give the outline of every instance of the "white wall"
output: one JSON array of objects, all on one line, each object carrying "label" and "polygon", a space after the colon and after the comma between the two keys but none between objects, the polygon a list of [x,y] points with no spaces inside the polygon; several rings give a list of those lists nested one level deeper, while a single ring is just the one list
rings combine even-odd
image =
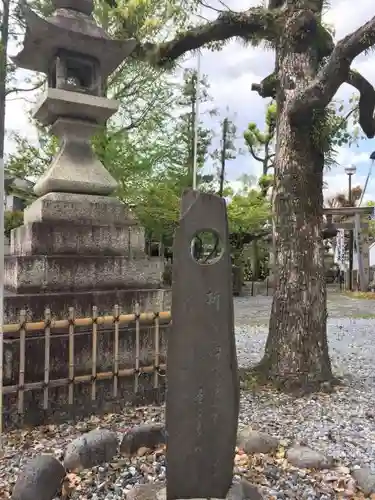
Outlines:
[{"label": "white wall", "polygon": [[370,267],[373,266],[375,266],[375,242],[371,244],[369,250],[369,255]]}]

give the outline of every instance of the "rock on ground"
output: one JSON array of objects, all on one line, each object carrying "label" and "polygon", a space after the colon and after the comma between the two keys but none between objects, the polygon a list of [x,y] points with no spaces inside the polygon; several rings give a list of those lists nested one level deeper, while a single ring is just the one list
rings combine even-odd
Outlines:
[{"label": "rock on ground", "polygon": [[358,485],[365,495],[370,495],[375,492],[375,473],[369,468],[360,468],[355,470],[354,470],[352,474]]},{"label": "rock on ground", "polygon": [[256,453],[269,453],[277,449],[279,443],[279,439],[271,436],[269,434],[261,432],[254,430],[250,427],[247,427],[240,430],[238,434],[237,442],[237,446],[242,449],[245,453],[249,454]]},{"label": "rock on ground", "polygon": [[61,488],[63,479],[65,476],[65,470],[61,463],[52,455],[40,455],[27,462],[21,471],[14,487],[12,495],[12,500],[52,500]]},{"label": "rock on ground", "polygon": [[286,453],[286,458],[293,466],[304,469],[327,469],[331,467],[333,461],[325,456],[325,455],[306,446],[296,445],[289,449]]},{"label": "rock on ground", "polygon": [[105,429],[95,429],[77,438],[69,444],[66,450],[64,458],[64,465],[67,470],[76,471],[89,468],[109,462],[116,455],[118,447],[118,441],[116,433]]},{"label": "rock on ground", "polygon": [[133,427],[128,430],[123,437],[120,447],[120,454],[127,456],[135,456],[140,449],[143,448],[153,450],[166,443],[166,436],[164,423],[153,423],[151,424],[144,424]]}]

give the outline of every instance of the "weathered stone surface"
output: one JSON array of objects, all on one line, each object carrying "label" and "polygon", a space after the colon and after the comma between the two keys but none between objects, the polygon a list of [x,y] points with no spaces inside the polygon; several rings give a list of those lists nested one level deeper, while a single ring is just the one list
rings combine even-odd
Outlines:
[{"label": "weathered stone surface", "polygon": [[375,473],[369,468],[361,468],[353,471],[352,474],[353,477],[356,481],[358,486],[366,496],[370,495],[375,492]]},{"label": "weathered stone surface", "polygon": [[276,438],[266,433],[261,432],[251,429],[251,427],[248,427],[241,430],[238,435],[237,440],[237,445],[247,453],[247,454],[260,453],[266,454],[276,450],[279,444],[279,439]]},{"label": "weathered stone surface", "polygon": [[[51,68],[51,64],[62,44],[61,32],[65,33],[63,44],[64,49],[88,56],[100,61],[100,75],[104,81],[124,60],[134,49],[137,43],[135,39],[121,40],[111,39],[104,29],[96,24],[92,17],[82,16],[79,12],[70,11],[68,16],[60,11],[60,15],[47,18],[49,19],[39,18],[35,24],[35,13],[33,17],[32,30],[28,28],[21,52],[12,58],[19,67],[48,74]],[[27,11],[31,9],[26,5],[22,8]],[[57,25],[59,35],[55,34]]]},{"label": "weathered stone surface", "polygon": [[50,292],[81,290],[98,290],[118,288],[137,288],[157,287],[161,284],[162,262],[158,259],[144,259],[132,260],[126,257],[118,256],[85,256],[79,255],[73,256],[53,256],[7,256],[5,263],[5,288],[20,293],[31,293],[39,291]]},{"label": "weathered stone surface", "polygon": [[145,248],[144,231],[137,226],[80,224],[66,221],[54,222],[32,222],[14,229],[11,233],[11,255],[62,255],[66,254],[97,255],[119,255],[136,258],[145,256]]},{"label": "weathered stone surface", "polygon": [[12,500],[52,500],[61,489],[62,481],[65,475],[65,470],[62,464],[56,458],[51,455],[40,455],[27,462],[21,470],[13,489]]},{"label": "weathered stone surface", "polygon": [[54,124],[61,116],[68,116],[72,119],[77,119],[77,126],[83,116],[89,122],[82,122],[85,126],[90,123],[94,125],[103,123],[111,117],[118,110],[119,102],[115,100],[108,99],[104,97],[90,95],[86,93],[72,92],[67,90],[54,88],[48,88],[42,95],[35,108],[33,115],[35,119],[46,125]]},{"label": "weathered stone surface", "polygon": [[[147,483],[149,484],[138,485],[130,490],[126,495],[127,500],[167,500],[167,489],[165,483]],[[233,482],[224,498],[228,500],[263,500],[263,497],[257,488],[245,480]],[[190,500],[204,500],[197,497]],[[220,500],[215,497],[211,497],[210,500]]]},{"label": "weathered stone surface", "polygon": [[[94,195],[109,195],[115,191],[118,184],[94,153],[91,143],[91,137],[98,132],[98,126],[93,123],[84,121],[64,118],[59,118],[52,122],[52,131],[60,140],[60,149],[49,168],[39,179],[34,187],[34,191],[39,197],[51,192],[64,192]],[[57,111],[57,116],[63,113],[62,109]],[[85,109],[80,113],[86,113]],[[101,106],[98,110],[103,111]],[[74,95],[85,95],[72,93]]]},{"label": "weathered stone surface", "polygon": [[[168,480],[168,500],[180,498],[224,498],[232,482],[239,404],[239,384],[233,322],[232,279],[225,200],[219,197],[195,191],[188,191],[183,195],[180,224],[175,236],[173,267],[172,307],[173,331],[168,339],[167,390],[166,413]],[[213,264],[200,264],[191,257],[192,241],[198,231],[206,231],[212,227],[220,238],[223,251]]]},{"label": "weathered stone surface", "polygon": [[296,445],[289,449],[286,454],[287,459],[293,466],[301,468],[317,469],[330,468],[333,464],[333,460],[325,456],[325,455],[306,446]]},{"label": "weathered stone surface", "polygon": [[170,310],[171,298],[171,291],[158,288],[141,289],[120,289],[100,291],[96,290],[81,292],[65,292],[18,294],[12,293],[6,290],[4,300],[4,322],[9,323],[17,323],[19,320],[19,313],[21,309],[26,309],[26,316],[28,321],[38,321],[44,317],[44,313],[46,306],[51,309],[53,317],[65,318],[68,317],[69,307],[73,307],[77,317],[89,317],[92,313],[92,307],[97,306],[100,314],[113,314],[113,307],[118,304],[121,305],[121,311],[128,313],[134,309],[134,304],[139,303],[141,312],[160,311],[166,311]]},{"label": "weathered stone surface", "polygon": [[99,225],[113,224],[117,225],[130,224],[137,224],[133,213],[128,207],[117,199],[105,196],[84,195],[75,193],[68,193],[54,192],[45,195],[36,200],[28,207],[24,210],[24,224],[43,221],[64,221],[84,224],[91,223]]},{"label": "weathered stone surface", "polygon": [[116,433],[110,431],[106,429],[94,429],[71,442],[67,447],[64,458],[64,465],[67,470],[72,471],[77,471],[110,462],[112,458],[116,455],[118,447],[118,441]]},{"label": "weathered stone surface", "polygon": [[165,444],[166,440],[165,426],[160,423],[155,423],[151,424],[144,424],[136,426],[130,429],[124,434],[120,447],[121,454],[128,456],[134,456],[140,448],[156,449],[160,445]]}]

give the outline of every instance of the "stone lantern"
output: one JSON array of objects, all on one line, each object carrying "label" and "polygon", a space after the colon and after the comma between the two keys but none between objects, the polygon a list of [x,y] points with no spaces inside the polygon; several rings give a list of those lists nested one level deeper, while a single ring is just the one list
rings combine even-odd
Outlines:
[{"label": "stone lantern", "polygon": [[151,291],[160,286],[161,264],[145,257],[144,234],[129,208],[117,199],[109,196],[116,190],[117,183],[95,155],[91,147],[91,139],[117,110],[120,103],[105,96],[105,84],[109,75],[119,67],[135,48],[135,40],[113,40],[92,18],[93,0],[53,0],[54,12],[50,18],[41,18],[26,5],[22,9],[27,28],[23,48],[14,59],[15,64],[22,68],[47,74],[47,87],[36,107],[34,117],[60,139],[60,148],[47,171],[35,184],[34,191],[39,198],[24,211],[24,225],[14,230],[11,235],[11,255],[7,257],[5,265],[5,288],[10,292],[5,307],[5,321],[14,321],[16,312],[21,308],[27,307],[31,317],[40,321],[44,314],[44,307],[49,306],[56,316],[65,317],[69,306],[74,306],[78,315],[89,315],[93,304],[108,312],[117,304],[129,309],[135,300],[142,302],[142,297],[133,290],[148,290],[145,300],[150,308],[156,295]]},{"label": "stone lantern", "polygon": [[67,192],[72,193],[106,195],[111,194],[116,188],[116,183],[92,152],[90,142],[92,135],[118,110],[119,102],[104,97],[104,83],[109,75],[115,70],[134,49],[136,42],[132,40],[120,41],[110,39],[107,33],[95,23],[92,17],[93,0],[53,0],[55,11],[48,19],[41,18],[28,7],[24,5],[24,16],[27,28],[23,49],[14,59],[15,64],[22,68],[47,74],[47,89],[34,111],[34,116],[42,125],[51,126],[51,132],[61,139],[61,149],[47,172],[36,184],[34,190],[39,197],[51,192]]}]

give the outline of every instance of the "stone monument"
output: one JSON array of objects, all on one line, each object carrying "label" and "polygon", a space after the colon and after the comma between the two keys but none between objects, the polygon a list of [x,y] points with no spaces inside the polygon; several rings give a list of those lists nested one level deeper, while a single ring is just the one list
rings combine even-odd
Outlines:
[{"label": "stone monument", "polygon": [[[173,330],[168,342],[166,419],[168,476],[167,487],[167,500],[182,498],[224,498],[232,483],[239,405],[239,383],[234,331],[232,288],[232,274],[225,200],[219,197],[190,190],[185,193],[182,200],[180,224],[175,236],[173,270],[172,305]],[[195,254],[192,242],[201,244]]]},{"label": "stone monument", "polygon": [[129,311],[134,300],[151,309],[158,296],[161,274],[161,262],[147,259],[144,252],[144,235],[130,209],[112,195],[117,187],[117,183],[94,154],[90,141],[119,107],[119,102],[104,97],[105,80],[134,51],[135,40],[112,40],[106,32],[96,24],[92,16],[93,0],[52,0],[55,12],[47,19],[40,17],[24,4],[23,13],[27,28],[23,48],[13,61],[22,68],[47,74],[47,88],[36,107],[34,117],[60,139],[60,149],[46,173],[37,182],[33,190],[40,197],[24,211],[24,225],[14,230],[11,235],[11,255],[5,259],[5,285],[6,291],[5,322],[16,322],[19,309],[26,308],[29,317],[36,320],[43,319],[45,306],[50,307],[54,315],[66,317],[68,307],[73,306],[79,316],[91,315],[91,307],[96,304],[102,312],[109,312],[116,303]]},{"label": "stone monument", "polygon": [[127,494],[128,500],[159,500],[200,499],[261,500],[262,496],[256,487],[245,481],[233,481],[233,473],[239,406],[239,383],[233,318],[232,281],[228,228],[225,200],[217,196],[190,190],[182,198],[180,224],[175,236],[173,266],[172,309],[172,333],[168,339],[167,386],[166,410],[167,474],[166,483],[154,483],[137,486]]}]

